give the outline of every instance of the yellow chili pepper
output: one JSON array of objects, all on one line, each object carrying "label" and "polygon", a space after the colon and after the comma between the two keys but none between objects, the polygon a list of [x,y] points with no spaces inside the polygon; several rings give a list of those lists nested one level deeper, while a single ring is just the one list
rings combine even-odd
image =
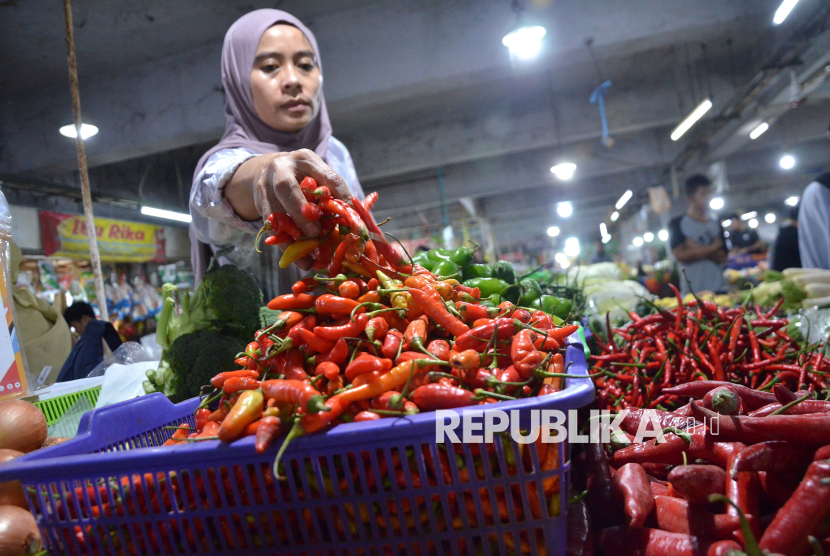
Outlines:
[{"label": "yellow chili pepper", "polygon": [[[390,294],[390,303],[392,307],[400,309],[403,311],[408,311],[408,302],[409,294],[405,292],[395,292]],[[400,289],[404,288],[404,284],[399,280],[393,279],[381,271],[377,271],[377,276],[384,289]]]},{"label": "yellow chili pepper", "polygon": [[309,254],[319,246],[320,240],[315,238],[311,238],[294,242],[285,250],[279,262],[280,268],[286,268],[293,263]]}]

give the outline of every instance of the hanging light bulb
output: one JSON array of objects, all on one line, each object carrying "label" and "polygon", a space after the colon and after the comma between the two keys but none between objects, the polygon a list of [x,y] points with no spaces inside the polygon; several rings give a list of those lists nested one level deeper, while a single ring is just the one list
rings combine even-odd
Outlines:
[{"label": "hanging light bulb", "polygon": [[543,26],[529,22],[521,16],[522,7],[517,0],[513,0],[512,7],[513,11],[517,14],[517,21],[513,29],[504,36],[502,40],[502,44],[507,47],[510,54],[511,59],[528,60],[534,58],[540,51],[542,47],[542,40],[546,34],[546,30]]}]

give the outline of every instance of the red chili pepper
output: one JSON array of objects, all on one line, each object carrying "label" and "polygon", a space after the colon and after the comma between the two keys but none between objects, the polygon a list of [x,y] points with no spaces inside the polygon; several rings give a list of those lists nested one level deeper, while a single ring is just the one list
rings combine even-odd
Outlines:
[{"label": "red chili pepper", "polygon": [[642,527],[653,508],[653,497],[648,476],[642,466],[635,463],[631,463],[622,466],[617,470],[612,479],[612,486],[616,497],[621,502],[627,517],[627,526],[637,528]]},{"label": "red chili pepper", "polygon": [[369,410],[365,410],[356,414],[353,418],[353,422],[361,422],[378,420],[383,417],[379,414]]},{"label": "red chili pepper", "polygon": [[324,361],[317,364],[315,368],[315,375],[322,375],[328,380],[335,380],[340,373],[340,369],[338,365],[330,361]]},{"label": "red chili pepper", "polygon": [[360,295],[360,287],[354,282],[350,280],[346,280],[341,283],[338,288],[339,293],[342,297],[350,299],[357,299]]},{"label": "red chili pepper", "polygon": [[195,425],[195,429],[200,432],[208,421],[208,418],[211,412],[208,408],[202,408],[197,410],[194,417]]},{"label": "red chili pepper", "polygon": [[323,398],[320,392],[307,382],[298,380],[276,379],[262,382],[262,390],[267,398],[276,400],[276,404],[297,404],[302,411],[307,414],[314,413],[318,411],[325,411]]},{"label": "red chili pepper", "polygon": [[317,353],[327,353],[335,346],[334,341],[329,341],[317,336],[311,331],[304,328],[294,327],[289,334],[289,338],[295,341],[299,345],[306,345]]},{"label": "red chili pepper", "polygon": [[732,467],[728,470],[733,477],[740,472],[756,472],[763,471],[781,474],[802,473],[813,459],[814,451],[813,449],[795,445],[785,441],[774,441],[761,443],[750,446],[739,452],[732,461]]},{"label": "red chili pepper", "polygon": [[405,283],[408,288],[410,294],[423,309],[426,315],[432,319],[449,333],[455,336],[461,336],[470,330],[468,326],[449,313],[440,294],[432,288],[424,277],[410,276]]},{"label": "red chili pepper", "polygon": [[482,305],[464,302],[462,301],[456,301],[456,307],[464,319],[471,322],[480,319],[487,319],[492,318],[500,311],[496,308],[490,308]]},{"label": "red chili pepper", "polygon": [[663,392],[685,398],[685,397],[702,398],[710,391],[722,386],[727,386],[733,389],[741,398],[743,404],[749,410],[754,410],[776,401],[775,397],[772,393],[755,390],[729,382],[704,380],[692,382],[664,389]]},{"label": "red chili pepper", "polygon": [[349,351],[348,346],[345,340],[341,338],[341,339],[337,341],[331,351],[325,354],[320,354],[315,357],[315,363],[318,364],[327,361],[333,362],[337,365],[342,365],[347,359],[349,355]]},{"label": "red chili pepper", "polygon": [[379,341],[384,339],[389,329],[388,322],[383,318],[379,316],[368,320],[366,324],[365,331],[367,338],[371,341],[379,340]]},{"label": "red chili pepper", "polygon": [[386,372],[392,368],[392,360],[388,358],[380,358],[362,351],[346,368],[345,373],[346,378],[351,381],[359,375],[366,373],[379,372]]},{"label": "red chili pepper", "polygon": [[483,325],[476,327],[457,337],[454,347],[455,351],[463,351],[469,349],[474,349],[478,351],[484,350],[495,330],[498,329],[497,336],[497,340],[505,340],[512,337],[515,332],[515,326],[512,318],[500,318],[493,319]]},{"label": "red chili pepper", "polygon": [[255,390],[259,388],[261,382],[256,379],[248,377],[231,377],[224,381],[222,388],[226,394],[232,394],[247,390]]},{"label": "red chili pepper", "polygon": [[242,370],[238,371],[229,371],[220,373],[211,379],[211,384],[214,388],[221,389],[228,379],[236,377],[240,377],[258,379],[260,375],[259,372],[250,370]]},{"label": "red chili pepper", "polygon": [[450,347],[448,341],[437,339],[432,341],[426,346],[426,350],[442,361],[449,361],[449,357]]},{"label": "red chili pepper", "polygon": [[403,342],[403,334],[397,330],[389,330],[384,340],[384,344],[381,350],[384,357],[392,359],[396,358]]},{"label": "red chili pepper", "polygon": [[683,462],[683,452],[688,451],[689,446],[683,438],[672,433],[663,434],[664,441],[657,444],[654,439],[615,451],[611,460],[613,465],[620,466],[629,463],[657,463],[678,465]]},{"label": "red chili pepper", "polygon": [[532,371],[540,365],[544,357],[538,350],[534,344],[536,337],[535,333],[529,329],[525,329],[518,332],[513,338],[511,345],[511,359],[514,366],[524,380],[530,378]]},{"label": "red chili pepper", "polygon": [[669,472],[668,479],[671,488],[683,498],[694,504],[708,504],[710,494],[724,494],[726,487],[727,474],[722,468],[714,465],[681,465],[674,468]]},{"label": "red chili pepper", "polygon": [[421,350],[425,349],[423,343],[427,336],[427,324],[426,317],[422,317],[411,321],[407,327],[404,334],[405,343],[404,348],[405,349],[409,346],[413,346]]},{"label": "red chili pepper", "polygon": [[368,316],[364,313],[356,315],[354,321],[350,321],[345,324],[338,326],[329,326],[323,327],[319,326],[314,328],[314,335],[324,340],[335,342],[342,338],[349,337],[357,337],[364,332],[368,321]]},{"label": "red chili pepper", "polygon": [[281,422],[279,418],[275,416],[262,417],[259,422],[256,433],[255,446],[255,450],[260,454],[264,453],[279,436]]},{"label": "red chili pepper", "polygon": [[346,241],[341,241],[332,256],[332,259],[328,268],[328,272],[330,276],[335,276],[341,272],[343,263],[347,249],[348,249],[349,245]]},{"label": "red chili pepper", "polygon": [[316,296],[303,293],[301,294],[287,294],[276,297],[268,303],[268,308],[272,310],[285,310],[308,309],[315,306]]},{"label": "red chili pepper", "polygon": [[830,462],[819,461],[811,464],[804,478],[790,499],[775,515],[773,520],[764,532],[759,544],[760,548],[771,553],[803,554],[808,552],[809,548],[807,536],[816,534],[825,520],[830,514]]},{"label": "red chili pepper", "polygon": [[450,362],[453,369],[468,370],[479,368],[481,364],[481,358],[479,353],[474,350],[465,350],[461,352],[452,351],[448,353],[448,359]]},{"label": "red chili pepper", "polygon": [[476,403],[474,392],[457,387],[438,384],[428,384],[416,388],[412,393],[413,402],[422,410],[426,411],[430,411],[468,406]]},{"label": "red chili pepper", "polygon": [[725,556],[731,550],[740,551],[743,547],[734,541],[726,540],[710,543],[692,536],[649,528],[642,528],[636,529],[620,527],[613,527],[603,530],[600,536],[600,548],[602,554],[623,556],[628,555],[669,556]]},{"label": "red chili pepper", "polygon": [[[323,315],[333,315],[337,316],[344,315],[350,315],[353,310],[358,306],[358,301],[330,294],[323,294],[315,299],[314,306],[318,314]],[[357,310],[363,312],[363,307]]]},{"label": "red chili pepper", "polygon": [[242,393],[225,418],[222,422],[218,432],[219,439],[224,442],[231,442],[243,435],[247,426],[260,418],[264,408],[263,405],[264,401],[262,392],[258,390],[247,390]]},{"label": "red chili pepper", "polygon": [[800,445],[815,446],[830,444],[830,414],[788,415],[777,415],[760,418],[745,416],[723,416],[702,407],[695,402],[691,402],[693,415],[699,420],[709,422],[717,419],[719,428],[719,435],[749,444],[774,440],[786,440]]},{"label": "red chili pepper", "polygon": [[[731,537],[733,533],[740,528],[739,516],[727,514],[714,514],[699,506],[690,506],[688,501],[683,499],[664,495],[656,495],[654,499],[654,514],[658,528],[665,531],[712,539],[725,539]],[[652,491],[658,483],[652,482]],[[737,551],[738,544],[733,542],[734,547]]]}]

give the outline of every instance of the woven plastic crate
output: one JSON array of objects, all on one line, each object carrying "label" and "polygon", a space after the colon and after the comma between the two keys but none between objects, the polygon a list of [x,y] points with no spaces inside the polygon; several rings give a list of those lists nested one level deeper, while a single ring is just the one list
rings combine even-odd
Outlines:
[{"label": "woven plastic crate", "polygon": [[89,400],[90,404],[94,407],[96,403],[101,389],[100,385],[88,389],[63,395],[40,401],[33,402],[35,406],[41,409],[45,415],[47,420],[47,424],[51,425],[58,421],[71,406],[81,397],[85,397]]},{"label": "woven plastic crate", "polygon": [[[341,425],[324,433],[295,438],[283,457],[285,480],[274,481],[271,471],[276,449],[257,456],[250,436],[227,446],[216,440],[157,449],[172,433],[162,427],[191,421],[198,399],[173,405],[159,393],[86,413],[74,439],[48,449],[35,452],[0,467],[0,480],[21,479],[50,554],[159,554],[320,555],[535,554],[562,555],[565,551],[569,454],[567,443],[546,445],[556,464],[544,471],[534,443],[521,448],[507,437],[496,436],[495,444],[436,444],[435,413]],[[590,379],[566,379],[565,389],[552,395],[488,405],[485,411],[518,409],[524,420],[530,409],[575,409],[590,403],[595,393]],[[570,374],[587,374],[581,343],[566,348]]]}]

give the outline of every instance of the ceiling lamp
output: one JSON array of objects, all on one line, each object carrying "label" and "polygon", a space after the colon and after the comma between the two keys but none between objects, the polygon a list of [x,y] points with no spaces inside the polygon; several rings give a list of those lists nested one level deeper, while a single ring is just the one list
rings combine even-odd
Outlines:
[{"label": "ceiling lamp", "polygon": [[[84,123],[81,126],[81,137],[83,141],[97,134],[99,130],[96,126]],[[73,139],[77,137],[77,132],[74,124],[70,124],[61,127],[59,130],[60,134]]]},{"label": "ceiling lamp", "polygon": [[752,212],[745,213],[740,216],[740,219],[745,221],[754,218],[756,218],[758,215],[757,211],[750,211]]},{"label": "ceiling lamp", "polygon": [[780,167],[786,170],[792,169],[795,166],[796,162],[795,158],[789,154],[784,154],[779,161]]},{"label": "ceiling lamp", "polygon": [[639,236],[635,236],[637,237],[634,237],[632,242],[635,247],[641,247],[643,244],[643,238]]},{"label": "ceiling lamp", "polygon": [[774,223],[776,219],[776,215],[773,213],[767,213],[765,216],[765,221],[770,224]]},{"label": "ceiling lamp", "polygon": [[761,136],[763,133],[769,129],[769,125],[767,122],[763,122],[760,124],[751,131],[749,135],[750,139],[754,140]]},{"label": "ceiling lamp", "polygon": [[559,235],[560,233],[560,228],[556,226],[552,226],[548,228],[546,232],[549,237],[555,237]]},{"label": "ceiling lamp", "polygon": [[629,189],[622,195],[615,205],[616,210],[621,210],[624,206],[631,198],[633,194],[632,190]]},{"label": "ceiling lamp", "polygon": [[525,60],[531,59],[537,55],[542,47],[542,40],[546,34],[546,29],[542,26],[531,22],[522,16],[522,12],[523,8],[518,0],[512,0],[512,9],[515,13],[517,17],[517,21],[513,29],[504,36],[502,40],[502,44],[507,47],[512,61],[516,59]]},{"label": "ceiling lamp", "polygon": [[617,211],[615,211],[611,214],[610,219],[613,223],[614,222],[619,218],[619,212]]},{"label": "ceiling lamp", "polygon": [[754,219],[749,220],[748,224],[750,228],[757,228],[759,224],[758,220],[753,218]]},{"label": "ceiling lamp", "polygon": [[567,162],[563,162],[554,166],[549,170],[559,179],[564,181],[571,180],[577,167],[576,163]]},{"label": "ceiling lamp", "polygon": [[557,213],[563,218],[567,218],[571,216],[573,212],[573,208],[571,203],[567,201],[557,203]]},{"label": "ceiling lamp", "polygon": [[723,208],[725,203],[723,198],[721,197],[715,197],[710,200],[710,208],[713,210],[719,210]]},{"label": "ceiling lamp", "polygon": [[603,236],[601,241],[604,244],[608,243],[612,238],[613,237],[609,234],[610,235]]},{"label": "ceiling lamp", "polygon": [[190,214],[176,212],[145,206],[141,206],[141,214],[154,217],[165,219],[178,221],[186,223],[190,223],[192,219]]},{"label": "ceiling lamp", "polygon": [[646,243],[650,243],[654,240],[654,236],[652,232],[648,232],[644,233],[643,238]]},{"label": "ceiling lamp", "polygon": [[707,98],[696,107],[671,133],[671,139],[675,141],[679,140],[696,122],[713,107],[711,100]]},{"label": "ceiling lamp", "polygon": [[788,197],[785,201],[785,204],[789,206],[795,206],[797,205],[799,201],[799,197],[797,196],[790,196],[792,197]]},{"label": "ceiling lamp", "polygon": [[565,254],[569,257],[574,258],[578,256],[580,252],[580,246],[578,238],[574,237],[570,237],[566,239],[565,245],[563,250]]},{"label": "ceiling lamp", "polygon": [[776,25],[783,23],[798,2],[798,0],[783,0],[782,2],[776,11],[773,18],[773,23]]},{"label": "ceiling lamp", "polygon": [[669,237],[669,232],[665,229],[661,229],[658,233],[658,237],[662,242],[668,241]]},{"label": "ceiling lamp", "polygon": [[603,222],[601,222],[599,226],[601,234],[601,237],[604,237],[608,235],[607,228],[606,224]]},{"label": "ceiling lamp", "polygon": [[732,219],[727,219],[723,221],[721,223],[724,228],[726,228],[732,225],[733,222]]}]

